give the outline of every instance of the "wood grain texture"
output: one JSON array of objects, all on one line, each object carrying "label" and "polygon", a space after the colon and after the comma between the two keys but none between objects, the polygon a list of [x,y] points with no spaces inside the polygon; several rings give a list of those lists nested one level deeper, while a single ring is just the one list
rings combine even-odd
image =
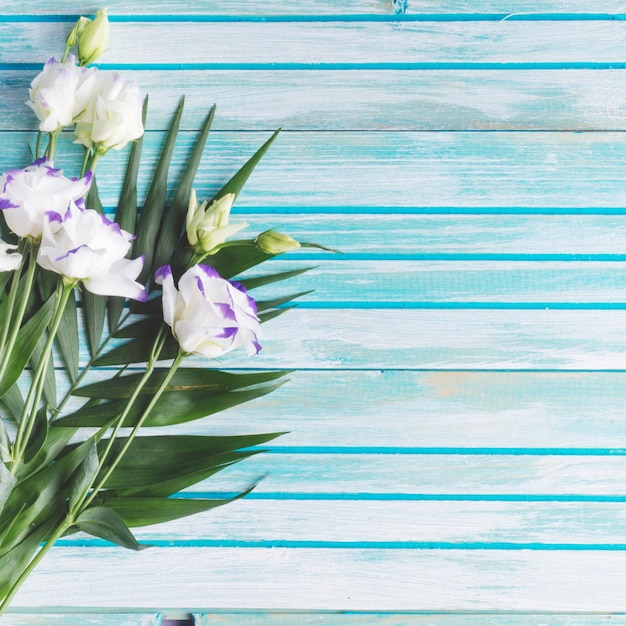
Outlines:
[{"label": "wood grain texture", "polygon": [[[111,32],[110,50],[98,61],[103,64],[175,64],[192,64],[223,65],[225,69],[247,63],[262,67],[274,63],[297,67],[301,63],[316,69],[316,64],[329,64],[336,67],[345,64],[370,65],[391,64],[399,69],[416,64],[434,65],[457,64],[472,70],[472,64],[574,64],[574,68],[587,63],[622,64],[626,62],[625,23],[621,20],[587,21],[528,21],[396,22],[247,22],[233,20],[216,23],[186,22],[119,22]],[[0,63],[43,63],[52,52],[46,41],[63,42],[73,23],[37,22],[24,21],[3,23],[4,46],[0,52]],[[62,43],[57,54],[64,52]]]},{"label": "wood grain texture", "polygon": [[[623,611],[625,552],[565,550],[560,551],[506,550],[383,550],[375,551],[354,549],[224,548],[154,548],[135,554],[113,548],[92,548],[91,554],[101,557],[99,571],[95,573],[82,549],[58,548],[49,554],[48,566],[33,575],[16,597],[15,607],[43,607],[57,604],[62,597],[66,606],[84,606],[87,596],[91,606],[110,607],[115,603],[180,608],[207,606],[232,609],[284,609],[379,610],[406,611],[417,605],[423,610],[489,610],[591,612]],[[70,588],[57,574],[61,569],[76,583]],[[102,580],[110,581],[105,587]]]}]

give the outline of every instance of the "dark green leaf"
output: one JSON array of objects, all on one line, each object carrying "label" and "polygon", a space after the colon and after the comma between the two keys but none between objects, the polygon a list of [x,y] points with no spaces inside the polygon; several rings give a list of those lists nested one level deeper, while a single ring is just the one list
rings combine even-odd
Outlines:
[{"label": "dark green leaf", "polygon": [[256,303],[258,312],[260,312],[279,307],[285,304],[310,293],[314,290],[309,290],[300,292],[271,300],[263,301],[257,301]]},{"label": "dark green leaf", "polygon": [[162,218],[166,203],[167,181],[169,167],[172,156],[184,106],[184,98],[181,98],[168,133],[139,221],[136,233],[137,237],[134,248],[133,257],[144,255],[144,267],[138,281],[144,283],[148,277],[152,275],[154,254],[157,247],[157,236],[159,232]]},{"label": "dark green leaf", "polygon": [[56,338],[66,371],[72,383],[76,381],[78,375],[79,359],[79,334],[77,316],[77,310],[75,292],[72,292],[69,297],[59,327]]},{"label": "dark green leaf", "polygon": [[256,166],[265,154],[280,132],[279,128],[272,135],[256,152],[244,165],[224,186],[214,197],[214,201],[229,193],[233,193],[236,197],[240,192],[249,177]]},{"label": "dark green leaf", "polygon": [[93,357],[98,350],[102,337],[105,321],[108,297],[94,294],[86,290],[83,290],[82,297],[82,301],[84,317],[84,327],[91,356]]},{"label": "dark green leaf", "polygon": [[24,455],[25,464],[29,462],[44,448],[48,433],[48,422],[45,409],[41,408],[36,414],[34,427],[27,444]]},{"label": "dark green leaf", "polygon": [[[137,183],[143,140],[143,135],[138,140],[132,143],[123,183],[116,213],[115,220],[123,230],[134,233],[137,219]],[[125,299],[120,297],[109,297],[108,308],[109,331],[113,332],[119,322],[123,309]],[[142,119],[145,124],[148,102],[148,96],[143,102]]]},{"label": "dark green leaf", "polygon": [[162,315],[155,316],[143,317],[139,321],[124,326],[114,333],[116,338],[154,338],[163,324],[163,319]]},{"label": "dark green leaf", "polygon": [[249,290],[291,278],[302,274],[316,268],[312,267],[307,267],[300,269],[294,270],[272,274],[251,278],[242,279],[240,282]]},{"label": "dark green leaf", "polygon": [[216,254],[205,259],[204,263],[215,268],[222,277],[229,279],[241,273],[250,268],[258,265],[274,257],[262,251],[252,242],[245,242],[223,248]]},{"label": "dark green leaf", "polygon": [[94,210],[101,214],[105,214],[103,208],[99,195],[98,187],[95,176],[94,174],[92,181],[86,200],[85,205],[87,209]]},{"label": "dark green leaf", "polygon": [[134,550],[140,550],[149,546],[141,546],[137,541],[120,516],[112,509],[104,507],[93,507],[85,510],[76,521],[77,527],[82,531],[94,536],[111,542],[126,548]]},{"label": "dark green leaf", "polygon": [[282,308],[260,313],[258,316],[261,323],[267,322],[277,317],[294,308],[294,305],[289,307],[284,307]]},{"label": "dark green leaf", "polygon": [[54,303],[54,299],[50,298],[41,307],[23,326],[20,331],[13,351],[9,360],[7,370],[0,381],[0,397],[4,396],[21,375],[28,361],[32,355],[50,320],[52,315]]},{"label": "dark green leaf", "polygon": [[5,394],[2,398],[1,401],[9,411],[9,415],[16,423],[19,421],[24,405],[24,401],[18,385],[14,384]]},{"label": "dark green leaf", "polygon": [[73,480],[69,497],[69,505],[72,510],[87,492],[96,477],[99,470],[99,461],[97,444],[94,442],[77,472]]},{"label": "dark green leaf", "polygon": [[188,207],[193,183],[204,149],[209,133],[215,112],[215,105],[210,111],[204,123],[191,156],[188,162],[171,205],[165,215],[159,238],[159,244],[155,254],[154,268],[170,263],[181,237]]},{"label": "dark green leaf", "polygon": [[[132,442],[130,449],[107,481],[106,488],[118,490],[117,495],[150,497],[155,496],[167,496],[176,493],[205,479],[228,466],[264,450],[251,447],[271,440],[282,433],[225,437],[179,436],[139,437]],[[126,442],[126,438],[115,442],[113,448],[115,458]]]},{"label": "dark green leaf", "polygon": [[[180,367],[176,372],[166,388],[165,393],[176,391],[188,391],[195,390],[209,393],[217,391],[229,391],[273,381],[278,379],[291,372],[282,370],[276,371],[245,373],[232,373],[206,368],[184,368]],[[109,399],[122,399],[130,397],[134,391],[143,374],[137,373],[84,386],[76,390],[73,394],[82,397]],[[152,396],[161,384],[168,373],[164,368],[154,372],[140,394]]]},{"label": "dark green leaf", "polygon": [[[174,425],[202,418],[270,393],[283,384],[261,386],[241,391],[208,393],[205,389],[164,393],[143,423],[147,427]],[[126,405],[126,400],[113,400],[94,407],[80,409],[57,422],[58,426],[79,426],[98,427],[103,426],[119,415]],[[127,428],[136,425],[152,399],[148,396],[140,396],[133,405],[124,423]]]},{"label": "dark green leaf", "polygon": [[[154,335],[149,338],[143,338],[132,340],[105,353],[93,363],[97,366],[127,365],[134,363],[145,363],[149,359],[154,343]],[[179,347],[175,339],[170,335],[165,344],[160,356],[161,359],[172,359],[176,357]]]},{"label": "dark green leaf", "polygon": [[108,497],[105,501],[108,506],[116,511],[124,520],[129,527],[137,527],[166,522],[209,510],[232,502],[247,495],[252,489],[249,489],[232,498],[218,499],[202,499],[143,497]]},{"label": "dark green leaf", "polygon": [[59,456],[64,456],[62,452],[76,432],[74,429],[57,428],[51,427],[48,431],[46,444],[33,459],[26,464],[21,466],[16,474],[21,483],[35,473],[50,463]]},{"label": "dark green leaf", "polygon": [[[56,377],[52,358],[48,358],[47,365],[44,373],[43,396],[46,403],[50,406],[56,406]],[[33,370],[36,370],[42,358],[45,345],[47,341],[47,330],[39,339],[30,360]]]},{"label": "dark green leaf", "polygon": [[1,513],[16,483],[16,478],[7,468],[3,462],[0,462],[0,513]]}]

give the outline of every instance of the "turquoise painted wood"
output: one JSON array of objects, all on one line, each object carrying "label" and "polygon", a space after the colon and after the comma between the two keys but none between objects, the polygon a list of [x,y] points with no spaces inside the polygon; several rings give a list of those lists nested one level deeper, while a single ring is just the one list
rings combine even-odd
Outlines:
[{"label": "turquoise painted wood", "polygon": [[[263,352],[253,361],[234,353],[222,363],[232,369],[294,368],[290,383],[271,395],[177,432],[218,433],[290,431],[259,455],[188,491],[186,497],[231,493],[268,474],[251,496],[213,512],[137,532],[153,548],[135,555],[83,536],[62,540],[19,594],[6,624],[158,624],[165,618],[192,615],[196,624],[422,624],[466,626],[481,624],[618,624],[626,622],[626,162],[626,25],[623,2],[612,0],[480,0],[306,0],[301,2],[204,0],[149,2],[110,0],[113,40],[103,63],[137,80],[151,99],[139,193],[144,191],[178,96],[187,94],[179,152],[188,150],[208,108],[216,101],[218,114],[196,185],[200,197],[214,192],[277,126],[284,131],[242,192],[233,214],[256,230],[278,225],[301,240],[323,242],[344,254],[303,251],[274,262],[275,271],[313,265],[317,268],[292,282],[291,290],[315,289],[296,310],[266,325]],[[21,100],[54,41],[62,41],[77,14],[99,8],[92,3],[6,2],[0,8],[0,170],[27,162],[35,124]],[[113,211],[127,154],[108,156],[99,173],[106,209]],[[80,156],[65,137],[61,150]]]}]

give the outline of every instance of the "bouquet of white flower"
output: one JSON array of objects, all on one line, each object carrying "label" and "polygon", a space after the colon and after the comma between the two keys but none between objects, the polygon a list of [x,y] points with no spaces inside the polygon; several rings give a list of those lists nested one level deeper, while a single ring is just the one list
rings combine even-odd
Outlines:
[{"label": "bouquet of white flower", "polygon": [[[284,371],[236,373],[181,365],[190,354],[214,359],[243,346],[251,356],[260,350],[261,322],[281,314],[298,294],[257,303],[247,291],[288,278],[303,270],[230,279],[274,256],[302,245],[286,235],[269,230],[252,239],[227,240],[247,225],[230,223],[230,209],[247,178],[275,138],[276,132],[209,202],[198,203],[192,186],[214,113],[211,109],[171,203],[166,203],[167,173],[183,109],[182,100],[174,117],[144,205],[138,210],[136,189],[146,106],[141,100],[138,86],[116,73],[88,67],[107,47],[109,24],[104,10],[93,20],[81,17],[71,32],[61,61],[51,57],[31,85],[28,103],[40,121],[33,162],[22,169],[9,170],[0,177],[0,219],[4,242],[0,242],[0,587],[0,615],[28,575],[59,537],[81,531],[132,549],[141,549],[130,528],[179,518],[232,501],[174,497],[180,491],[257,452],[256,447],[278,434],[231,436],[154,435],[154,428],[196,420],[275,390]],[[114,222],[104,214],[95,183],[95,169],[108,150],[121,148],[133,141]],[[58,150],[71,127],[74,141],[85,148],[80,175],[71,179],[56,167]],[[82,336],[90,351],[89,362],[81,363],[78,354]],[[77,45],[78,59],[70,52]],[[153,429],[147,437],[141,428]]]}]

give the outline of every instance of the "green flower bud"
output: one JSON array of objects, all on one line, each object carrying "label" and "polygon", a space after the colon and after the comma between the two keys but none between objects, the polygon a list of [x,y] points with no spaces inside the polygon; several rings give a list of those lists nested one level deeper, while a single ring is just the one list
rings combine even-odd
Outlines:
[{"label": "green flower bud", "polygon": [[80,34],[87,24],[92,21],[85,17],[80,17],[77,21],[72,30],[69,34],[66,40],[67,51],[72,47],[77,44],[78,39],[78,35]]},{"label": "green flower bud", "polygon": [[205,202],[198,206],[195,191],[192,191],[186,218],[186,228],[187,238],[197,255],[202,256],[216,253],[226,239],[248,225],[247,223],[229,224],[230,213],[235,197],[234,193],[227,194],[212,202],[210,206]]},{"label": "green flower bud", "polygon": [[77,33],[77,38],[79,62],[82,67],[97,60],[106,51],[109,41],[109,23],[106,8],[98,11],[93,21],[86,18],[83,26],[78,28]]},{"label": "green flower bud", "polygon": [[258,236],[255,242],[259,249],[268,254],[275,255],[297,249],[300,247],[300,243],[287,234],[282,233],[272,230],[268,230]]}]

